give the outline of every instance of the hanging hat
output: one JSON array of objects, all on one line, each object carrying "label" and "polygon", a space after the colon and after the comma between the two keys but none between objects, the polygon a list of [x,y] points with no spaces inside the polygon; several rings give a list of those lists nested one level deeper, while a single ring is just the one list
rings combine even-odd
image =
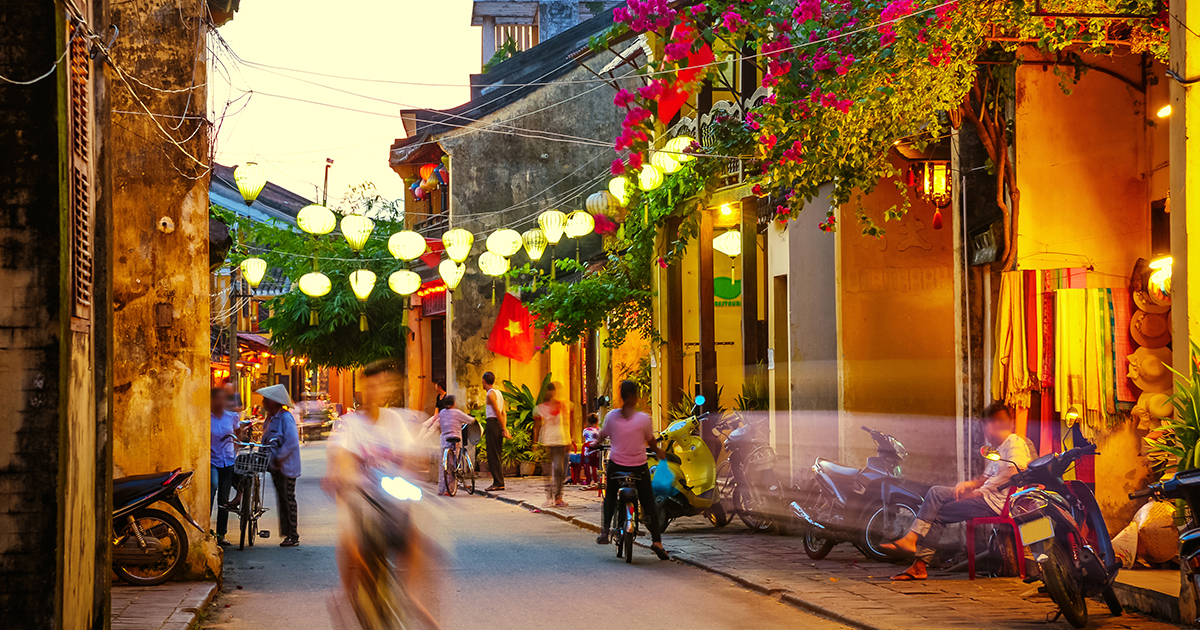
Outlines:
[{"label": "hanging hat", "polygon": [[1135,304],[1139,310],[1154,314],[1162,314],[1168,312],[1171,307],[1170,299],[1168,295],[1165,304],[1161,304],[1156,301],[1144,290],[1134,292],[1133,297]]},{"label": "hanging hat", "polygon": [[1162,348],[1172,341],[1169,320],[1166,314],[1149,313],[1142,311],[1137,311],[1131,319],[1130,332],[1133,338],[1140,346],[1148,348]]},{"label": "hanging hat", "polygon": [[259,389],[255,393],[259,394],[265,399],[270,400],[285,406],[292,407],[293,403],[288,393],[286,386],[281,384],[274,385]]}]

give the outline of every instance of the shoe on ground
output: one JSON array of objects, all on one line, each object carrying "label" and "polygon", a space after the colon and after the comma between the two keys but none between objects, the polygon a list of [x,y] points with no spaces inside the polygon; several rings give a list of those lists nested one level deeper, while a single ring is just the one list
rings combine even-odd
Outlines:
[{"label": "shoe on ground", "polygon": [[221,547],[225,547],[232,546],[232,543],[228,541],[222,536],[217,537],[217,545]]},{"label": "shoe on ground", "polygon": [[608,544],[610,541],[609,533],[606,531],[602,531],[597,537],[596,543],[601,545]]},{"label": "shoe on ground", "polygon": [[564,508],[569,507],[569,503],[566,502],[562,500],[557,500],[559,501],[554,502],[553,507],[560,508]]},{"label": "shoe on ground", "polygon": [[504,491],[506,487],[502,486],[494,486],[494,485],[485,489],[485,492]]},{"label": "shoe on ground", "polygon": [[281,547],[296,547],[300,546],[300,542],[298,538],[293,538],[289,537],[284,539],[280,544]]}]

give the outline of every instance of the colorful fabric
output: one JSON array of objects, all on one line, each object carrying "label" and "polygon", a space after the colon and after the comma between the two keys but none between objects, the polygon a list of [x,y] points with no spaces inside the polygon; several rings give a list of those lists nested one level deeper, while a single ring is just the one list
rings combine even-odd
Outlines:
[{"label": "colorful fabric", "polygon": [[1026,318],[1024,276],[1022,272],[1006,272],[1002,274],[995,330],[995,351],[991,388],[994,400],[1003,400],[1013,407],[1029,407],[1029,393],[1033,387],[1029,369],[1025,330]]},{"label": "colorful fabric", "polygon": [[1087,326],[1086,289],[1061,289],[1056,291],[1055,380],[1056,396],[1054,409],[1058,412],[1064,414],[1073,407],[1082,412],[1086,407],[1086,388],[1085,379]]},{"label": "colorful fabric", "polygon": [[1128,376],[1129,365],[1128,356],[1134,351],[1133,343],[1129,333],[1133,310],[1132,297],[1128,287],[1112,288],[1114,344],[1114,355],[1116,390],[1116,404],[1119,411],[1130,411],[1138,399],[1138,394]]}]

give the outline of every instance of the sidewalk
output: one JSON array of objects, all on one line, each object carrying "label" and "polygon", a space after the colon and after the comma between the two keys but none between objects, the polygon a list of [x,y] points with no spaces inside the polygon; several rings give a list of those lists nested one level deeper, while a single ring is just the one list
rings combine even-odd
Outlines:
[{"label": "sidewalk", "polygon": [[114,585],[112,589],[111,630],[189,630],[198,620],[200,614],[212,599],[216,590],[216,584],[212,582],[169,582],[160,586],[140,587]]},{"label": "sidewalk", "polygon": [[[1026,585],[1016,578],[980,578],[969,582],[966,574],[931,571],[929,580],[922,582],[893,582],[888,577],[901,571],[902,566],[869,561],[848,544],[839,545],[823,561],[813,561],[805,555],[799,536],[753,535],[737,520],[718,530],[700,516],[674,521],[664,534],[664,542],[674,559],[721,575],[750,589],[778,598],[782,601],[864,630],[907,630],[912,628],[963,629],[1041,629],[1056,609],[1049,597],[1037,592],[1038,584]],[[560,518],[596,532],[601,518],[598,493],[569,485],[563,494],[570,508],[544,508],[544,477],[506,478],[506,491],[486,495]],[[1128,612],[1121,617],[1112,617],[1103,603],[1094,599],[1089,602],[1090,628],[1106,629],[1177,630],[1177,626]],[[1071,627],[1061,618],[1054,627]],[[643,552],[646,562],[654,556]]]}]

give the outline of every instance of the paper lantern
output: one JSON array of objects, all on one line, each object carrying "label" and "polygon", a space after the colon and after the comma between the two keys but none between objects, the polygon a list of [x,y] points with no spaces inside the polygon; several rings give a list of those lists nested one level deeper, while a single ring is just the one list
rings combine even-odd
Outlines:
[{"label": "paper lantern", "polygon": [[505,258],[509,257],[517,253],[521,249],[522,243],[522,238],[520,234],[514,230],[510,229],[500,229],[488,236],[486,240],[486,247],[489,252]]},{"label": "paper lantern", "polygon": [[539,216],[538,221],[539,226],[547,240],[551,244],[557,244],[562,238],[567,218],[565,214],[555,209],[543,211]]},{"label": "paper lantern", "polygon": [[235,183],[247,206],[251,206],[264,187],[266,182],[265,174],[262,168],[254,162],[248,162],[235,168],[234,173]]},{"label": "paper lantern", "polygon": [[332,232],[338,223],[334,213],[324,206],[315,204],[311,204],[301,209],[297,215],[296,221],[301,230],[314,235],[323,235]]},{"label": "paper lantern", "polygon": [[539,260],[543,254],[548,243],[547,238],[540,228],[534,228],[523,233],[522,238],[526,252],[530,259],[535,261]]},{"label": "paper lantern", "polygon": [[493,277],[497,277],[504,274],[509,268],[508,259],[490,251],[481,254],[478,261],[480,269],[484,274]]},{"label": "paper lantern", "polygon": [[586,201],[586,208],[591,215],[615,213],[620,206],[615,196],[607,191],[599,191],[589,196]]},{"label": "paper lantern", "polygon": [[448,255],[454,262],[461,263],[465,261],[470,253],[474,238],[472,233],[462,228],[456,228],[450,230],[443,234],[442,241]]},{"label": "paper lantern", "polygon": [[358,215],[345,215],[341,221],[341,229],[344,237],[353,251],[357,252],[362,250],[370,236],[374,227],[374,222],[370,219],[364,216]]},{"label": "paper lantern", "polygon": [[349,278],[352,290],[359,301],[366,301],[370,295],[376,282],[377,277],[375,273],[366,269],[360,269],[351,273]]},{"label": "paper lantern", "polygon": [[466,267],[462,264],[457,263],[451,260],[443,260],[438,267],[439,274],[442,279],[450,290],[455,290],[465,274]]},{"label": "paper lantern", "polygon": [[662,185],[663,181],[663,174],[659,169],[652,164],[644,164],[641,169],[638,176],[638,185],[641,190],[648,192],[656,189]]},{"label": "paper lantern", "polygon": [[394,292],[402,296],[406,296],[410,295],[418,290],[422,283],[421,277],[416,273],[409,270],[400,270],[391,274],[388,280],[389,288]]},{"label": "paper lantern", "polygon": [[664,150],[672,154],[675,160],[680,163],[684,163],[695,159],[695,156],[684,152],[696,141],[692,137],[680,135],[674,138],[666,143]]},{"label": "paper lantern", "polygon": [[329,293],[332,285],[330,280],[325,274],[315,271],[304,275],[299,279],[298,284],[301,292],[310,297],[317,298],[322,297]]},{"label": "paper lantern", "polygon": [[713,248],[723,253],[732,258],[739,256],[742,252],[742,239],[740,231],[736,230],[730,230],[718,236],[713,239]]},{"label": "paper lantern", "polygon": [[267,264],[265,260],[258,258],[249,258],[242,261],[240,267],[246,280],[251,288],[257,288],[263,280],[267,268]]},{"label": "paper lantern", "polygon": [[416,259],[426,252],[427,245],[425,239],[415,231],[405,230],[393,234],[389,237],[388,246],[389,251],[395,258],[408,261]]},{"label": "paper lantern", "polygon": [[438,165],[433,163],[422,165],[419,171],[420,177],[424,180],[428,180],[430,177],[438,167]]},{"label": "paper lantern", "polygon": [[571,238],[579,238],[588,235],[594,230],[595,222],[591,214],[585,211],[574,211],[569,215],[565,229],[566,235]]},{"label": "paper lantern", "polygon": [[658,168],[662,173],[667,174],[673,173],[679,170],[682,165],[676,158],[675,154],[665,151],[654,151],[651,156],[651,164]]},{"label": "paper lantern", "polygon": [[629,203],[631,192],[628,179],[624,177],[616,177],[609,181],[608,191],[613,195],[619,205],[623,207]]},{"label": "paper lantern", "polygon": [[437,189],[439,185],[439,181],[434,177],[429,178],[420,183],[420,188],[427,192],[431,192]]}]

